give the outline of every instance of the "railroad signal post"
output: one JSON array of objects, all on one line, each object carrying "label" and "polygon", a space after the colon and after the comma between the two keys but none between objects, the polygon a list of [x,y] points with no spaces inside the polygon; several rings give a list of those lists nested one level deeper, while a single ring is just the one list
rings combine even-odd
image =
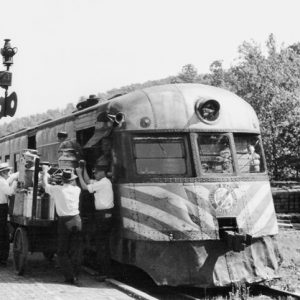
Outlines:
[{"label": "railroad signal post", "polygon": [[15,113],[17,108],[17,94],[13,91],[9,96],[8,93],[8,87],[11,86],[12,80],[12,73],[8,71],[10,67],[13,63],[13,57],[17,52],[17,48],[15,47],[11,47],[10,40],[11,39],[6,39],[4,40],[5,42],[3,48],[1,48],[1,54],[3,58],[3,64],[6,68],[6,70],[4,71],[0,71],[0,86],[5,89],[5,94],[4,98],[0,96],[0,118],[8,116],[14,116]]}]

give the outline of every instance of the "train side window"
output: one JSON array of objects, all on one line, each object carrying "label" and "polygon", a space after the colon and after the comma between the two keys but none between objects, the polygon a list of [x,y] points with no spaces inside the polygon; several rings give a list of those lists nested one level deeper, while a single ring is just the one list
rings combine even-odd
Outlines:
[{"label": "train side window", "polygon": [[10,155],[5,155],[5,163],[6,161],[9,165],[10,163]]},{"label": "train side window", "polygon": [[28,136],[28,148],[31,149],[36,149],[36,136],[34,135],[30,135],[32,136]]},{"label": "train side window", "polygon": [[201,168],[204,173],[233,173],[232,153],[230,146],[229,137],[225,134],[199,134],[198,139],[198,146],[200,154]]},{"label": "train side window", "polygon": [[265,171],[264,163],[262,157],[262,149],[260,141],[258,135],[252,134],[234,134],[234,140],[237,154],[238,168],[241,173],[259,173]]},{"label": "train side window", "polygon": [[[76,141],[82,146],[84,146],[93,136],[95,132],[95,127],[91,127],[76,131]],[[90,146],[86,145],[85,148],[89,148],[95,145],[93,144],[95,143],[99,140],[96,139],[90,142],[93,142]],[[95,136],[96,138],[98,137],[96,136]]]},{"label": "train side window", "polygon": [[184,139],[181,137],[171,138],[144,138],[136,137],[133,139],[134,151],[134,155],[136,170],[139,175],[187,175],[187,158],[185,148]]},{"label": "train side window", "polygon": [[14,154],[14,172],[18,172],[16,171],[20,168],[18,168],[20,156],[19,157],[19,153],[15,153],[17,154]]}]

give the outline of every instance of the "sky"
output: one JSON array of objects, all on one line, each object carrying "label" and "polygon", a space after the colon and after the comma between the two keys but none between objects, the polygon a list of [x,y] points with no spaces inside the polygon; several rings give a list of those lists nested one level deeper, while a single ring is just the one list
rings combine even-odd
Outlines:
[{"label": "sky", "polygon": [[[209,65],[216,60],[223,60],[224,66],[229,67],[238,57],[238,47],[245,41],[254,41],[263,46],[269,35],[273,33],[279,45],[289,45],[300,41],[300,21],[299,14],[300,2],[296,0],[174,0],[16,0],[6,1],[2,0],[0,15],[0,48],[4,46],[4,39],[10,38],[12,47],[18,47],[18,52],[14,57],[14,64],[10,70],[13,74],[13,82],[8,93],[15,91],[18,96],[18,107],[14,117],[1,118],[1,122],[8,122],[15,118],[44,112],[49,109],[64,108],[69,103],[76,104],[81,96],[85,97],[135,83],[141,83],[178,74],[183,66],[190,63],[196,67],[199,73],[209,72]],[[0,96],[4,96],[4,90],[0,89]],[[1,63],[0,71],[6,69]]]}]

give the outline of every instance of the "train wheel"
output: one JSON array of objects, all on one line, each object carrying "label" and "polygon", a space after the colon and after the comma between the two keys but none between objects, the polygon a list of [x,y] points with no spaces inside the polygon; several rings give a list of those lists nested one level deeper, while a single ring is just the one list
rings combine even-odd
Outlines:
[{"label": "train wheel", "polygon": [[26,267],[28,251],[28,239],[26,230],[24,228],[18,227],[15,232],[14,236],[13,245],[13,256],[14,266],[15,270],[18,275],[23,275]]}]

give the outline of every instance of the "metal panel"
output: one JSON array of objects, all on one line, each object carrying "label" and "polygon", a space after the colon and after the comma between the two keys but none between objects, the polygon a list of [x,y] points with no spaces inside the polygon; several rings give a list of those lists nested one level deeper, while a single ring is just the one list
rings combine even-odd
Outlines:
[{"label": "metal panel", "polygon": [[78,116],[75,121],[75,129],[76,131],[80,130],[94,126],[96,122],[97,112],[98,111],[93,111],[86,114],[83,114]]},{"label": "metal panel", "polygon": [[118,240],[119,244],[112,248],[113,254],[113,258],[121,262],[133,264],[146,272],[158,285],[180,286],[191,286],[204,288],[225,286],[242,282],[250,284],[256,282],[273,279],[278,277],[278,271],[279,251],[276,241],[274,237],[267,236],[256,239],[248,246],[243,250],[236,252],[224,246],[224,242],[215,240],[210,242],[204,241],[176,242],[157,242],[126,240]]},{"label": "metal panel", "polygon": [[4,156],[9,155],[10,153],[10,141],[9,140],[5,141],[3,144],[2,142],[3,147],[1,152],[2,156],[2,160],[4,161]]},{"label": "metal panel", "polygon": [[[259,125],[257,117],[252,107],[243,99],[228,91],[214,87],[198,84],[175,84],[169,85],[156,86],[133,92],[110,100],[108,111],[110,113],[122,112],[125,116],[125,124],[123,128],[130,130],[169,129],[191,129],[200,131],[204,130],[215,131],[231,131],[236,130],[259,133]],[[208,124],[199,119],[195,110],[195,106],[199,99],[207,100],[213,99],[219,102],[220,106],[220,117],[213,123]],[[148,119],[148,126],[142,126],[142,119]]]},{"label": "metal panel", "polygon": [[58,156],[57,152],[59,144],[57,137],[57,133],[60,131],[66,131],[68,134],[68,138],[73,139],[77,136],[74,129],[74,121],[67,121],[69,122],[57,124],[55,127],[46,127],[39,130],[36,135],[37,149],[41,156],[41,160],[48,161],[53,164],[57,163]]},{"label": "metal panel", "polygon": [[45,127],[41,129],[36,133],[36,137],[37,147],[41,147],[45,145],[56,143],[58,143],[57,137],[57,133],[60,131],[65,131],[68,133],[68,137],[72,139],[76,137],[76,134],[74,128],[74,122],[72,121],[68,121],[68,122],[57,124],[56,126],[52,127]]}]

